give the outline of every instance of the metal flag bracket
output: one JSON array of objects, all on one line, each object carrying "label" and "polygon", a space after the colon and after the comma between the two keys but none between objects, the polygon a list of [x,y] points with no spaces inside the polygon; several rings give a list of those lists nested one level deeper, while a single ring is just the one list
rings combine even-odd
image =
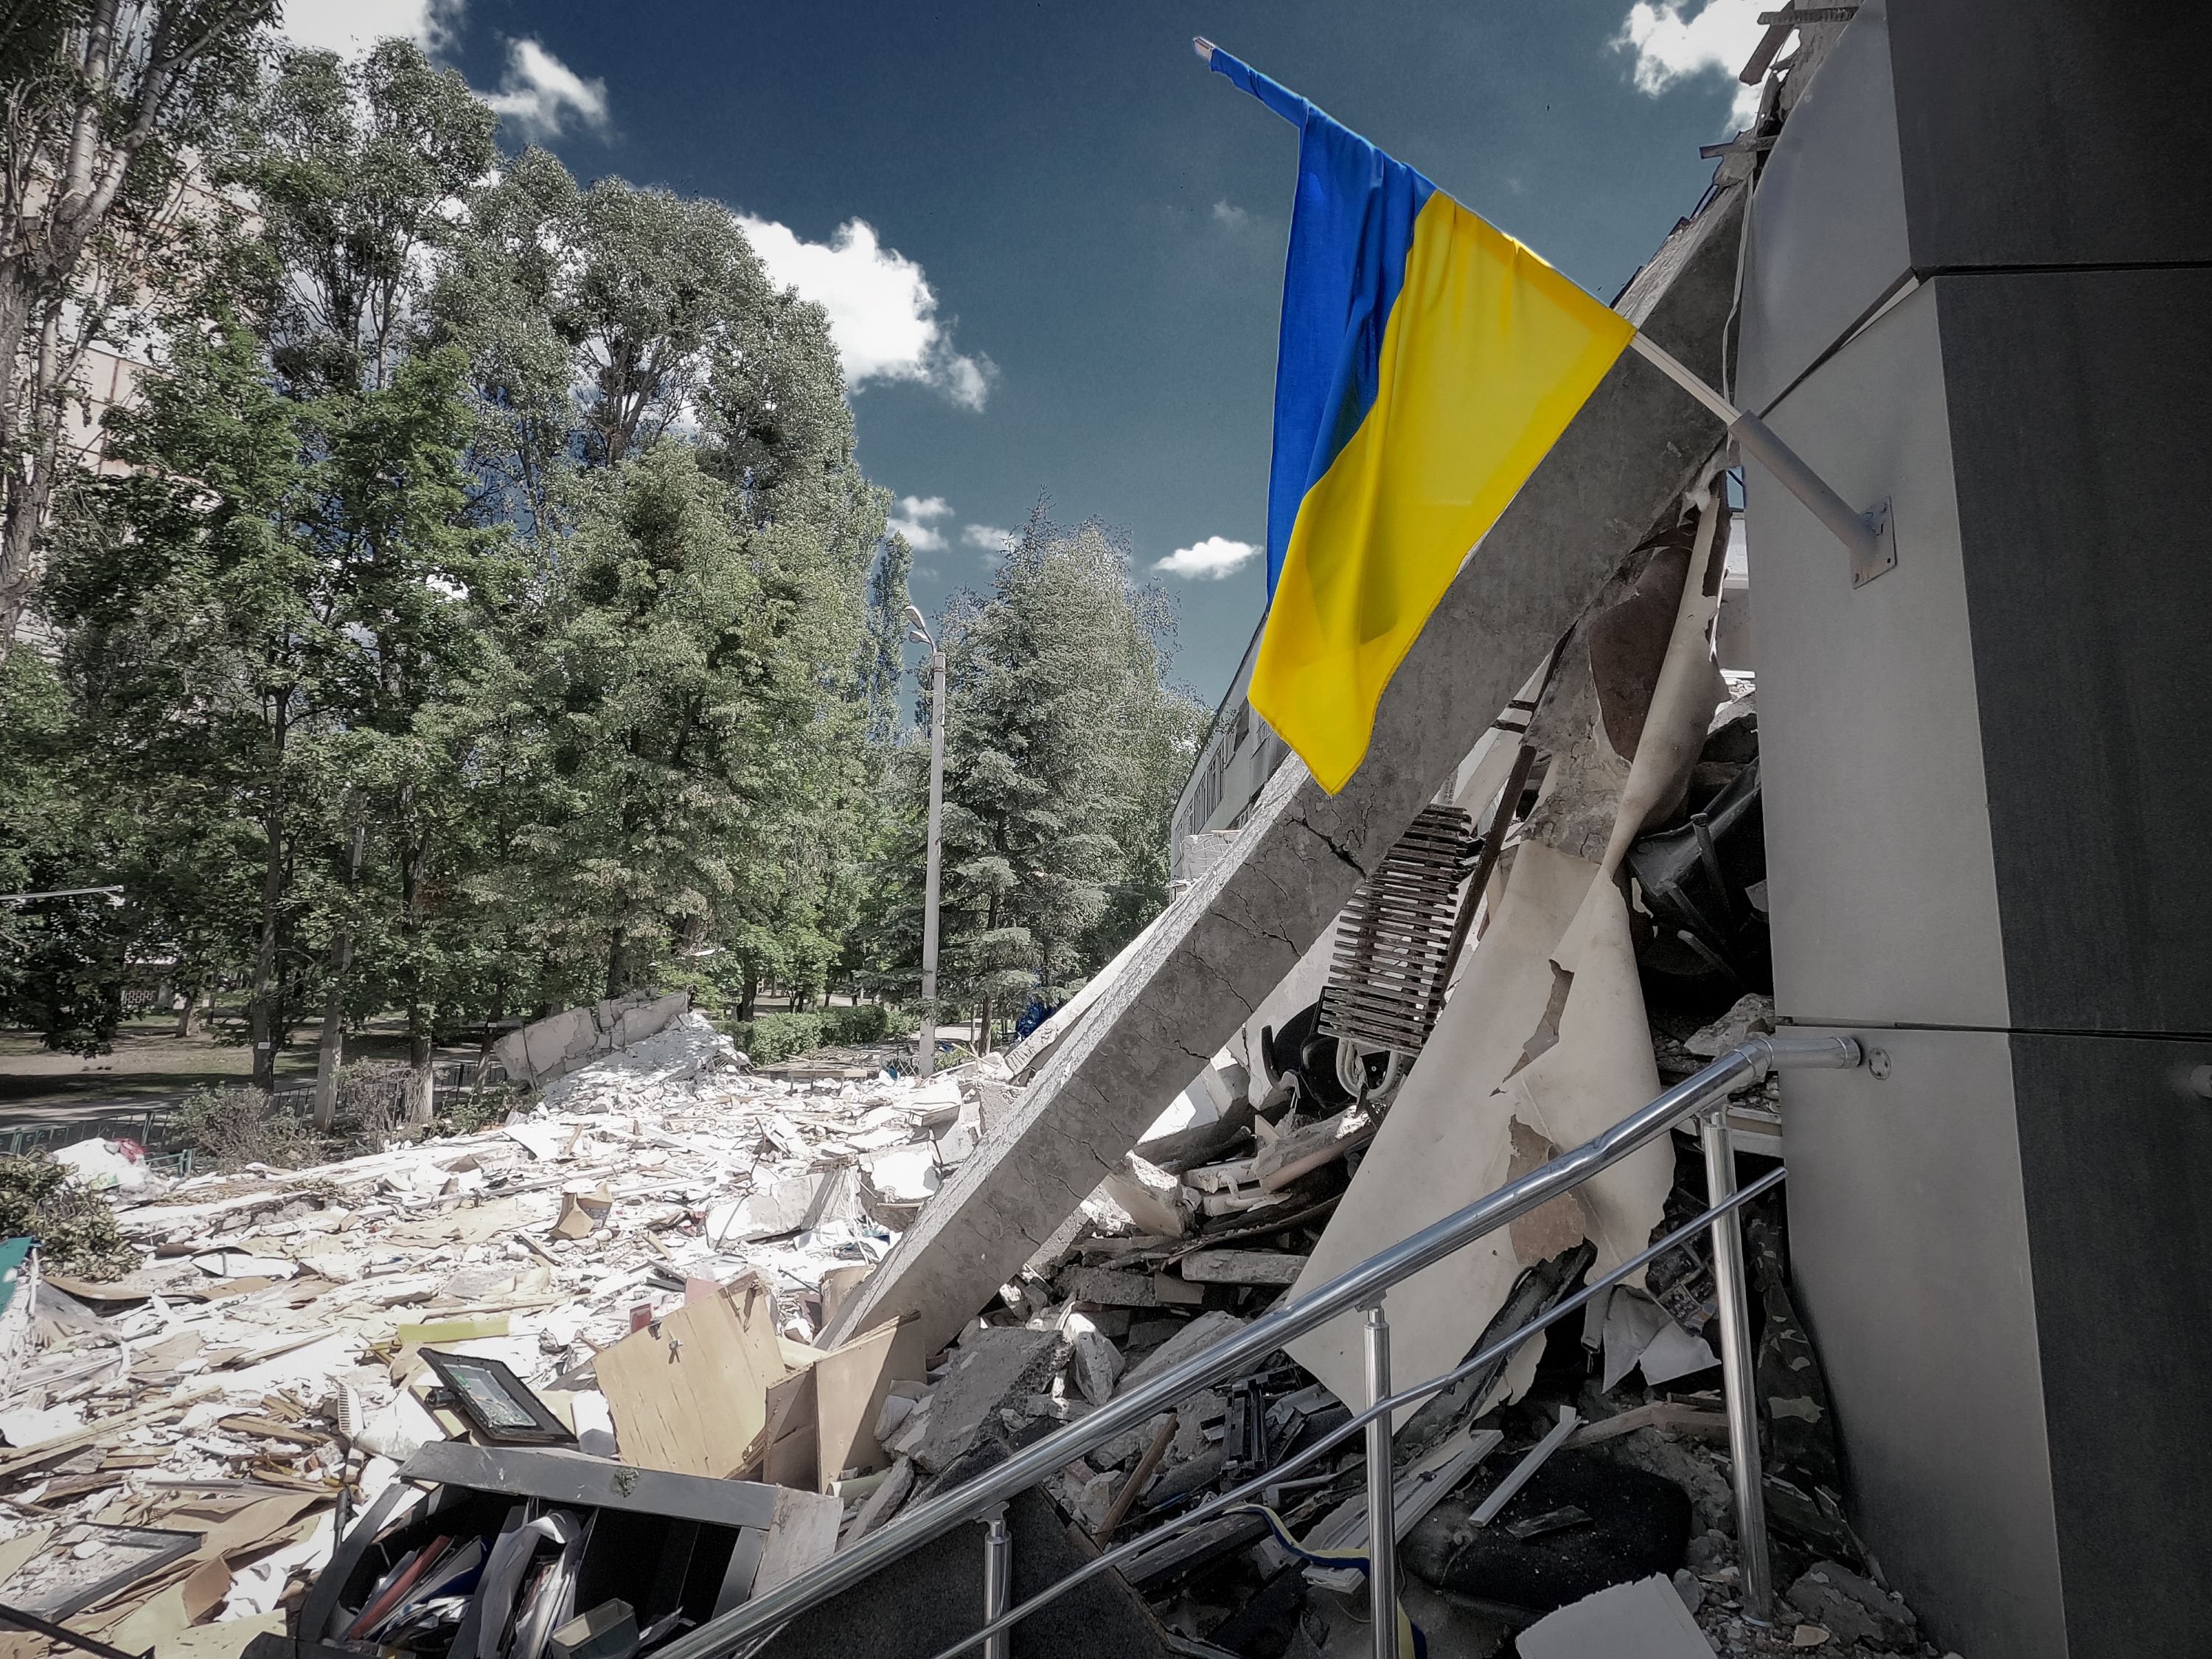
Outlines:
[{"label": "metal flag bracket", "polygon": [[1639,331],[1632,337],[1631,347],[1717,416],[1726,425],[1728,435],[1741,452],[1754,459],[1835,535],[1850,552],[1852,586],[1861,587],[1897,566],[1897,553],[1891,499],[1886,498],[1867,511],[1856,510],[1756,416],[1734,405]]}]

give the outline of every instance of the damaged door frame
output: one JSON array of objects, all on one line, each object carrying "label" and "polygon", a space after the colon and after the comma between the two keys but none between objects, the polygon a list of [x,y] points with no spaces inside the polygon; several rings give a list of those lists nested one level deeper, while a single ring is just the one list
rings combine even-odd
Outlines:
[{"label": "damaged door frame", "polygon": [[[1349,1310],[1372,1309],[1379,1328],[1383,1295],[1392,1286],[1567,1192],[1718,1103],[1723,1108],[1705,1130],[1709,1170],[1723,1164],[1734,1188],[1724,1100],[1735,1090],[1783,1069],[1852,1069],[1865,1063],[1866,1048],[1856,1037],[1753,1036],[1589,1141],[1362,1262],[1290,1306],[1277,1310],[1060,1431],[1028,1446],[982,1475],[922,1505],[823,1563],[665,1644],[658,1659],[720,1659],[952,1528],[977,1519],[1080,1455]],[[1723,1368],[1730,1424],[1733,1477],[1744,1554],[1746,1611],[1757,1620],[1768,1616],[1772,1595],[1765,1553],[1752,1547],[1765,1537],[1754,1409],[1748,1382],[1748,1307],[1738,1236],[1737,1210],[1784,1179],[1778,1169],[1737,1191],[1723,1192],[1717,1175],[1711,1205],[1701,1216],[1445,1374],[1392,1396],[1386,1375],[1376,1377],[1376,1399],[1343,1425],[1281,1465],[1170,1522],[1166,1527],[1105,1553],[1015,1608],[989,1608],[982,1627],[939,1657],[948,1659],[993,1638],[1082,1581],[1159,1542],[1165,1533],[1210,1519],[1379,1421],[1387,1435],[1389,1415],[1506,1353],[1701,1230],[1712,1227],[1724,1346],[1739,1362]],[[1376,1618],[1376,1653],[1385,1659],[1396,1653],[1395,1620]],[[1388,1472],[1379,1483],[1370,1458],[1368,1481],[1389,1489]]]}]

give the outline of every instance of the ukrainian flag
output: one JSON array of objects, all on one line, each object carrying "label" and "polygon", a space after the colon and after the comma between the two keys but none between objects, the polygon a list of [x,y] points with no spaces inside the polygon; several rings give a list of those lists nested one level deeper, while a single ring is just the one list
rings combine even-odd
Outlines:
[{"label": "ukrainian flag", "polygon": [[1209,64],[1301,129],[1300,161],[1281,315],[1267,545],[1270,609],[1249,689],[1250,702],[1331,793],[1348,781],[1366,751],[1380,696],[1459,568],[1632,337],[1632,325],[1514,240],[1294,94],[1215,47]]}]

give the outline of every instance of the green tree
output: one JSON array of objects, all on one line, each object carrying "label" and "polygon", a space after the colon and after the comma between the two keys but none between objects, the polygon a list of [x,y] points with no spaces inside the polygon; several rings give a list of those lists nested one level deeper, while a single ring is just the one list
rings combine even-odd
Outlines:
[{"label": "green tree", "polygon": [[38,572],[37,549],[70,459],[61,440],[72,384],[87,347],[118,332],[117,312],[175,237],[193,154],[219,143],[236,101],[250,84],[259,48],[257,30],[276,13],[276,0],[21,0],[0,9],[0,89],[4,89],[5,118],[0,120],[0,659],[8,655]]},{"label": "green tree", "polygon": [[[883,525],[884,497],[860,475],[838,362],[822,311],[772,287],[726,208],[606,180],[580,191],[554,159],[533,149],[475,198],[426,307],[437,333],[468,353],[479,419],[471,459],[481,495],[523,532],[538,620],[512,631],[514,677],[492,720],[514,768],[504,806],[517,845],[529,845],[540,1003],[641,981],[684,963],[713,962],[714,983],[746,1009],[764,975],[814,988],[824,981],[862,888],[873,765],[865,746],[864,582]],[[704,612],[693,635],[649,604],[623,568],[744,595],[744,626],[710,642],[723,619]],[[630,717],[655,667],[684,641],[672,743]],[[742,772],[726,766],[713,737],[721,722],[748,732]],[[628,760],[617,767],[578,734],[611,721]],[[703,538],[679,561],[666,542],[672,522]]]},{"label": "green tree", "polygon": [[[178,335],[167,374],[150,382],[143,408],[117,420],[116,451],[135,470],[84,485],[64,519],[45,600],[65,641],[61,662],[76,709],[76,738],[84,761],[128,799],[138,824],[118,836],[146,907],[146,921],[179,936],[217,936],[251,963],[255,1076],[266,1084],[283,1018],[279,959],[292,866],[310,810],[299,788],[297,745],[322,717],[320,576],[311,545],[297,533],[307,488],[293,409],[268,382],[253,338],[234,322]],[[204,883],[191,872],[202,864],[228,872],[230,879]]]},{"label": "green tree", "polygon": [[606,477],[594,492],[569,552],[570,568],[547,650],[546,710],[551,738],[551,814],[525,834],[541,860],[541,937],[550,954],[571,964],[597,957],[603,995],[625,992],[676,950],[699,944],[712,921],[739,896],[749,854],[763,849],[762,830],[790,786],[791,744],[777,741],[779,726],[805,726],[814,705],[813,688],[776,647],[777,607],[730,518],[724,485],[704,472],[689,447],[667,444]]},{"label": "green tree", "polygon": [[[1169,613],[1164,597],[1134,582],[1125,548],[1096,522],[1064,533],[1038,509],[997,571],[992,592],[958,598],[939,624],[949,668],[940,997],[979,1003],[986,1027],[1034,995],[1061,1001],[1155,910],[1163,891],[1168,811],[1191,756],[1202,714],[1193,697],[1167,684]],[[926,800],[927,761],[918,743],[902,758],[908,803],[895,836],[884,904],[896,958],[910,972],[918,955],[921,822]]]},{"label": "green tree", "polygon": [[[23,651],[0,661],[0,892],[45,891],[105,884],[113,872],[86,802],[66,690],[40,655]],[[121,917],[97,895],[0,903],[0,1023],[38,1030],[50,1048],[88,1055],[108,1048],[122,1011],[122,972],[127,932]]]},{"label": "green tree", "polygon": [[869,740],[879,747],[890,744],[898,726],[898,704],[910,626],[907,613],[910,601],[908,582],[913,561],[911,550],[902,535],[894,532],[885,537],[870,572],[865,641],[860,678],[867,712]]},{"label": "green tree", "polygon": [[352,65],[325,52],[286,51],[249,117],[250,140],[234,176],[252,194],[262,220],[259,304],[273,366],[296,395],[364,392],[385,386],[414,343],[426,258],[453,237],[453,207],[494,166],[495,120],[455,71],[433,68],[412,42],[388,39]]}]

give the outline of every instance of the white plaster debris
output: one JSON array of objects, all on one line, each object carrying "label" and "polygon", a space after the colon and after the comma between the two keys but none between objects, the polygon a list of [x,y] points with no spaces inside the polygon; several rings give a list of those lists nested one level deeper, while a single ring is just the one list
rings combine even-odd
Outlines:
[{"label": "white plaster debris", "polygon": [[[82,1522],[208,1531],[261,1502],[270,1522],[239,1556],[230,1587],[189,1628],[263,1619],[328,1563],[341,1480],[357,1515],[416,1447],[466,1427],[421,1397],[437,1380],[414,1355],[421,1346],[501,1359],[574,1429],[585,1452],[618,1456],[616,1430],[592,1372],[595,1352],[710,1287],[750,1276],[773,1288],[779,1333],[802,1344],[819,1334],[825,1277],[873,1265],[937,1183],[942,1129],[978,1112],[973,1082],[1002,1073],[972,1065],[922,1083],[890,1073],[899,1049],[839,1050],[758,1073],[699,1014],[685,1013],[629,1046],[586,1060],[483,1131],[406,1143],[320,1167],[98,1182],[141,1263],[123,1279],[94,1285],[62,1273],[39,1285],[32,1340],[0,1368],[0,1586],[14,1573],[9,1540]],[[189,1558],[112,1594],[71,1623],[91,1635],[159,1615]],[[885,1515],[905,1494],[893,1489],[873,1510]]]}]

